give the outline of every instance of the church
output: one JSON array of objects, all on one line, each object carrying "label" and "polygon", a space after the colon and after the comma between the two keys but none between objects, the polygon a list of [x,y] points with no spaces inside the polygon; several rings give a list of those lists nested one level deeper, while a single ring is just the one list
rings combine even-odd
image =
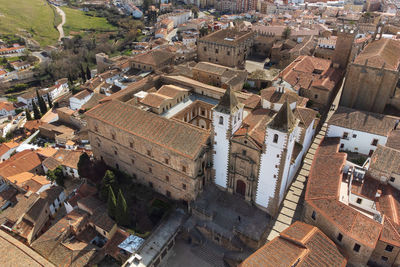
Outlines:
[{"label": "church", "polygon": [[101,100],[100,104],[86,113],[89,131],[89,137],[94,157],[129,174],[139,182],[168,197],[188,203],[197,199],[198,195],[206,189],[208,184],[215,184],[219,189],[238,196],[271,215],[275,215],[291,182],[301,163],[303,155],[311,143],[317,122],[317,112],[305,107],[308,99],[280,86],[261,90],[260,95],[217,87],[179,75],[159,75],[141,81],[137,84]]}]

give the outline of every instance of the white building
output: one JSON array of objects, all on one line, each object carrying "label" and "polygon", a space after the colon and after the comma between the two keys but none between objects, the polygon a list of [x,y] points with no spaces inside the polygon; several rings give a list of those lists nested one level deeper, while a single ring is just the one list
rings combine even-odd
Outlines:
[{"label": "white building", "polygon": [[0,102],[0,117],[7,116],[14,116],[16,114],[15,109],[16,109],[12,103],[8,102]]},{"label": "white building", "polygon": [[379,145],[385,145],[390,132],[396,128],[400,118],[397,117],[361,111],[343,107],[339,107],[335,113],[330,119],[327,133],[327,137],[341,137],[340,150],[353,152],[371,156],[373,152],[377,147]]},{"label": "white building", "polygon": [[81,108],[85,103],[89,101],[89,100],[93,95],[95,93],[89,90],[86,89],[76,94],[70,98],[70,108],[73,110],[77,110]]},{"label": "white building", "polygon": [[[244,105],[238,102],[234,93],[228,89],[213,111],[214,149],[213,167],[215,171],[215,183],[221,189],[243,196],[245,200],[253,202],[259,207],[273,216],[276,214],[287,189],[291,183],[302,161],[303,156],[309,147],[315,132],[315,124],[316,112],[305,107],[307,100],[291,92],[285,92],[283,88],[277,89],[272,87],[262,90],[261,97],[255,96]],[[246,104],[254,102],[259,103],[249,108]]]}]

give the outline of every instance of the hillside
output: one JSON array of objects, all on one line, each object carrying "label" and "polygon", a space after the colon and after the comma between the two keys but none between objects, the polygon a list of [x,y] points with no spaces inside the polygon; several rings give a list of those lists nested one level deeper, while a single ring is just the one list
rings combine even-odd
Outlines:
[{"label": "hillside", "polygon": [[59,35],[58,31],[54,27],[54,12],[48,3],[44,0],[0,0],[0,33],[7,34],[11,33],[26,36],[30,35],[43,46],[52,44],[56,42]]}]

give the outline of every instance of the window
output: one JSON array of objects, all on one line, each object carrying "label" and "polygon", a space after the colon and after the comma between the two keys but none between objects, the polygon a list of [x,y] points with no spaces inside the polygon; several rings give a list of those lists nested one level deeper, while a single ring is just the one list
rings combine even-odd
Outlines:
[{"label": "window", "polygon": [[371,157],[374,151],[375,150],[370,150],[368,155],[370,156],[368,157]]},{"label": "window", "polygon": [[344,148],[344,144],[340,144],[340,148],[343,149]]},{"label": "window", "polygon": [[166,174],[165,178],[168,183],[169,181],[169,176],[167,175]]},{"label": "window", "polygon": [[278,141],[278,137],[279,138],[277,134],[274,134],[273,141],[275,143],[279,142]]},{"label": "window", "polygon": [[165,158],[165,164],[169,164],[169,159],[167,158]]},{"label": "window", "polygon": [[395,182],[395,178],[394,177],[390,177],[390,182]]},{"label": "window", "polygon": [[317,93],[316,95],[315,93],[314,98],[317,99],[318,97]]},{"label": "window", "polygon": [[277,158],[279,158],[279,154],[277,154]]},{"label": "window", "polygon": [[313,220],[316,220],[316,213],[317,212],[313,211],[311,217]]},{"label": "window", "polygon": [[207,51],[207,48],[205,47],[202,49],[205,51]]},{"label": "window", "polygon": [[119,153],[115,150],[114,153],[116,155]]},{"label": "window", "polygon": [[352,138],[356,138],[357,136],[358,135],[354,134],[353,133]]},{"label": "window", "polygon": [[218,49],[215,49],[215,53],[218,54]]},{"label": "window", "polygon": [[344,132],[342,138],[343,139],[347,139],[348,137],[348,132]]},{"label": "window", "polygon": [[186,184],[183,183],[182,186],[183,189],[186,190]]},{"label": "window", "polygon": [[171,197],[171,192],[167,190],[166,193],[167,197]]},{"label": "window", "polygon": [[153,188],[153,183],[151,182],[149,182],[149,187],[152,188]]},{"label": "window", "polygon": [[242,155],[245,156],[246,156],[247,151],[246,150],[242,150]]},{"label": "window", "polygon": [[222,125],[223,125],[223,118],[221,115],[219,118],[219,124]]},{"label": "window", "polygon": [[151,151],[149,150],[147,150],[147,155],[150,156],[151,156]]},{"label": "window", "polygon": [[388,257],[383,256],[381,257],[382,261],[386,262],[387,260],[388,262]]},{"label": "window", "polygon": [[391,252],[392,252],[394,247],[390,245],[387,245],[385,249],[386,251]]},{"label": "window", "polygon": [[130,142],[130,148],[133,148],[133,142]]},{"label": "window", "polygon": [[372,143],[371,144],[371,145],[376,146],[378,145],[378,139],[373,139]]},{"label": "window", "polygon": [[359,252],[361,247],[360,245],[356,243],[353,248],[354,251]]},{"label": "window", "polygon": [[343,236],[340,232],[337,237],[337,239],[340,243],[342,240]]},{"label": "window", "polygon": [[95,131],[98,132],[98,126],[96,124],[95,129]]},{"label": "window", "polygon": [[106,231],[103,230],[103,234],[106,235]]},{"label": "window", "polygon": [[362,199],[361,198],[357,198],[356,202],[358,203],[356,204],[361,204],[362,203]]},{"label": "window", "polygon": [[186,173],[186,166],[182,166],[182,171]]},{"label": "window", "polygon": [[205,116],[205,110],[201,110],[201,115],[204,116]]},{"label": "window", "polygon": [[97,143],[98,147],[100,147],[102,145],[99,143]]},{"label": "window", "polygon": [[230,56],[230,51],[227,51],[227,55]]},{"label": "window", "polygon": [[131,159],[132,166],[135,162],[134,159]]}]

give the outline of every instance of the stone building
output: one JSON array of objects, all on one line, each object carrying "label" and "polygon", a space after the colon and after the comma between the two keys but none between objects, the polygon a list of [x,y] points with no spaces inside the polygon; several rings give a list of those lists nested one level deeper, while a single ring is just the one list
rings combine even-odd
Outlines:
[{"label": "stone building", "polygon": [[92,145],[94,157],[98,160],[103,160],[107,165],[115,167],[129,174],[140,182],[149,186],[155,190],[174,199],[187,201],[195,199],[198,193],[202,191],[204,185],[208,179],[207,167],[209,158],[210,132],[180,121],[167,119],[134,106],[117,100],[105,102],[86,113],[89,129],[89,138]]},{"label": "stone building", "polygon": [[332,67],[332,61],[325,59],[308,56],[300,56],[288,66],[279,74],[279,78],[276,79],[273,84],[277,86],[281,85],[287,88],[301,96],[308,98],[319,107],[325,107],[329,104],[332,97],[335,93],[338,87],[342,77],[342,71]]},{"label": "stone building", "polygon": [[235,91],[239,91],[242,89],[247,77],[247,71],[243,70],[238,70],[207,62],[198,62],[192,69],[192,75],[195,80],[200,81],[204,83],[219,87],[226,88],[230,87]]},{"label": "stone building", "polygon": [[246,57],[250,54],[254,39],[254,33],[247,31],[239,31],[235,29],[223,29],[198,39],[197,50],[198,61],[204,61],[218,64],[234,68],[232,67],[244,68]]},{"label": "stone building", "polygon": [[400,53],[400,42],[392,39],[381,39],[368,44],[365,48],[355,59],[353,63],[349,66],[349,71],[347,72],[346,79],[340,104],[347,107],[378,113],[383,113],[386,106],[390,105],[396,108],[400,109],[400,99],[397,95],[396,87],[399,79]]},{"label": "stone building", "polygon": [[345,28],[343,27],[338,30],[337,34],[337,38],[335,46],[334,55],[333,53],[332,61],[334,65],[334,67],[337,67],[341,69],[346,69],[347,65],[349,61],[350,55],[352,48],[353,43],[357,32],[355,29],[351,28]]}]

